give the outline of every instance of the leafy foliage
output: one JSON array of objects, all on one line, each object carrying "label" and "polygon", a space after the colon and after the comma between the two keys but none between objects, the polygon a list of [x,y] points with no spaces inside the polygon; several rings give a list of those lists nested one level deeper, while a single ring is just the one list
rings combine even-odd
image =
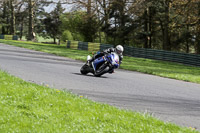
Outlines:
[{"label": "leafy foliage", "polygon": [[[89,41],[97,41],[105,43],[114,44],[131,45],[137,47],[168,50],[190,53],[200,53],[200,41],[199,37],[200,17],[200,0],[133,0],[135,1],[127,0],[94,0],[96,1],[88,0],[63,0],[57,3],[44,0],[35,0],[37,1],[28,0],[24,1],[20,0],[11,0],[9,1],[5,0],[0,2],[1,30],[1,34],[12,34],[14,30],[12,29],[16,29],[16,33],[22,37],[23,34],[30,36],[34,31],[37,35],[41,35],[48,37],[60,39],[63,33],[67,30],[71,32],[74,40]],[[57,4],[56,8],[51,13],[45,13],[44,6],[49,4]],[[72,10],[68,10],[68,12],[64,12],[62,4],[69,6],[68,4],[72,5]],[[12,6],[14,10],[9,10]],[[33,11],[29,10],[32,7]],[[25,17],[29,16],[27,20]],[[30,19],[32,17],[35,19]]]},{"label": "leafy foliage", "polygon": [[73,37],[70,31],[68,30],[64,31],[62,34],[62,38],[61,36],[62,41],[71,40],[73,40]]},{"label": "leafy foliage", "polygon": [[85,12],[78,12],[76,11],[71,13],[66,13],[62,15],[61,19],[63,24],[62,27],[69,30],[72,34],[75,40],[79,40],[80,42],[80,39],[84,41],[93,42],[96,37],[96,35],[98,27],[97,22],[95,16],[89,18]]}]

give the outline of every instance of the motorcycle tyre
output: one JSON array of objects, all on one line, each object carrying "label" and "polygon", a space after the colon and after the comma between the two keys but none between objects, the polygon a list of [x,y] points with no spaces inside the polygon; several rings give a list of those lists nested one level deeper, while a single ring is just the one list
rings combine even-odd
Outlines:
[{"label": "motorcycle tyre", "polygon": [[87,70],[89,66],[85,64],[85,65],[82,66],[80,70],[81,74],[85,75],[90,72]]}]

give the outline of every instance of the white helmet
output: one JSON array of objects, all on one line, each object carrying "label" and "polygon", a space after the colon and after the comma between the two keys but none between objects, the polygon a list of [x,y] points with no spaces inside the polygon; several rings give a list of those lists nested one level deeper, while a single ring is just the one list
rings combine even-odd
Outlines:
[{"label": "white helmet", "polygon": [[116,49],[117,54],[122,54],[124,50],[123,46],[119,45],[118,46],[117,44]]}]

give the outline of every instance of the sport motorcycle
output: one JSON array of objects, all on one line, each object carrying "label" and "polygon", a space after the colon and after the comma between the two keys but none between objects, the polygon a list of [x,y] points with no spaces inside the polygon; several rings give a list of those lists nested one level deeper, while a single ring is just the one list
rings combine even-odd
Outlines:
[{"label": "sport motorcycle", "polygon": [[114,72],[114,68],[115,69],[119,68],[119,57],[117,53],[113,52],[109,54],[105,54],[104,56],[98,58],[91,62],[88,61],[91,60],[91,56],[89,54],[87,57],[87,62],[82,66],[80,70],[81,74],[85,75],[89,73],[93,73],[94,76],[99,77],[103,75],[103,74],[110,73],[110,74]]}]

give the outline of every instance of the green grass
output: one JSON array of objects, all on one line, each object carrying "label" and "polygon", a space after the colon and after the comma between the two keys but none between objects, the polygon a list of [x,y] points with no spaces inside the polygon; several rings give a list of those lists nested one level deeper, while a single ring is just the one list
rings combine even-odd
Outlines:
[{"label": "green grass", "polygon": [[[50,43],[54,41],[52,38],[45,38],[41,36],[37,36],[36,39],[37,42],[49,42]],[[22,40],[26,40],[26,37],[24,36],[22,36]],[[56,42],[58,42],[58,39],[56,39]]]},{"label": "green grass", "polygon": [[[37,41],[40,42],[52,42],[55,41],[51,38],[47,39],[42,38],[44,37],[38,36],[37,37]],[[56,38],[56,40],[57,40],[57,39]]]},{"label": "green grass", "polygon": [[121,110],[117,108],[104,104],[97,103],[89,100],[81,96],[77,96],[65,91],[58,90],[49,88],[47,86],[41,86],[34,84],[26,82],[20,79],[10,75],[4,72],[0,71],[0,133],[15,132],[25,133],[30,132],[37,133],[41,132],[48,133],[48,132],[59,133],[64,132],[69,133],[73,132],[74,133],[107,132],[114,133],[112,132],[123,133],[195,133],[199,132],[191,128],[185,128],[177,126],[173,124],[163,122],[152,117],[148,114],[143,114],[126,110]]},{"label": "green grass", "polygon": [[131,70],[146,73],[159,76],[164,77],[181,80],[190,82],[199,83],[200,83],[200,67],[189,66],[181,64],[169,62],[163,61],[152,60],[148,59],[136,58],[125,57],[123,64],[122,63],[121,68],[129,70]]},{"label": "green grass", "polygon": [[[187,81],[189,82],[200,83],[200,67],[189,66],[181,64],[163,61],[152,60],[148,59],[129,57],[124,57],[123,62],[120,68],[128,70],[136,71],[155,75],[169,78]],[[14,41],[8,40],[0,40],[0,42],[8,44],[35,50],[40,51],[41,51],[57,55],[67,57],[78,60],[86,61],[86,56],[92,52],[90,52],[81,50],[77,50],[67,49],[65,44],[60,45],[60,46],[53,44],[47,44],[28,42]]]}]

